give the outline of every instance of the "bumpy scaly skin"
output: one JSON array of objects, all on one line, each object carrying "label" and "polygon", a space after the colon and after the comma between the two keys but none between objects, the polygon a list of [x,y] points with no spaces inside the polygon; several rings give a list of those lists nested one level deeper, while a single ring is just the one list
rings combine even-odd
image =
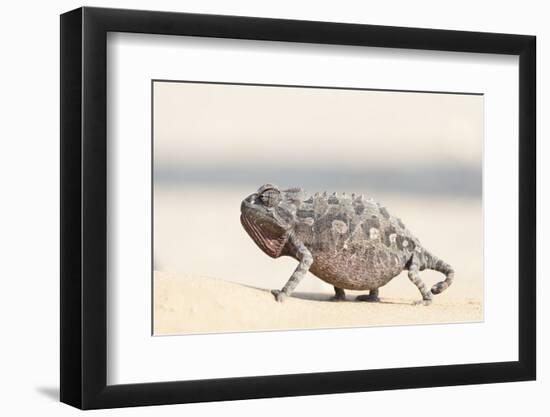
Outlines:
[{"label": "bumpy scaly skin", "polygon": [[[418,288],[422,296],[420,303],[427,305],[432,301],[432,294],[438,294],[450,286],[455,275],[452,267],[434,256],[422,247],[418,239],[411,234],[399,218],[392,216],[386,208],[373,200],[359,196],[317,194],[308,197],[302,189],[297,188],[282,190],[272,184],[266,184],[245,199],[241,205],[241,222],[249,235],[262,250],[271,257],[291,256],[299,261],[299,265],[283,288],[272,291],[277,301],[283,301],[286,296],[290,295],[309,270],[317,277],[334,286],[335,292],[334,300],[345,300],[345,289],[356,290],[369,290],[369,294],[356,297],[362,301],[379,301],[378,288],[386,284],[404,270],[408,270],[408,277]],[[428,290],[418,273],[426,268],[438,271],[446,275],[446,279]]]}]

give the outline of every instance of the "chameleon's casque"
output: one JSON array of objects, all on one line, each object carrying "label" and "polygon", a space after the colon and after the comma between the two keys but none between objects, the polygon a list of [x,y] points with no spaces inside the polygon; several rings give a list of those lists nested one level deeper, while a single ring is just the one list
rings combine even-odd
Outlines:
[{"label": "chameleon's casque", "polygon": [[[386,284],[404,270],[408,271],[409,279],[420,289],[423,304],[430,304],[433,294],[437,294],[449,287],[455,277],[452,267],[423,248],[418,239],[408,230],[400,219],[390,215],[387,209],[374,200],[355,195],[317,194],[308,197],[301,188],[281,190],[276,185],[266,184],[244,199],[241,205],[241,223],[246,231],[260,249],[271,257],[290,256],[298,260],[299,265],[285,286],[280,290],[272,291],[278,301],[291,294],[308,270],[324,281],[334,286],[337,300],[345,299],[345,289],[356,290],[370,290],[368,295],[358,296],[359,300],[378,301],[378,288]],[[446,274],[446,279],[428,290],[419,277],[419,272],[427,268]]]}]

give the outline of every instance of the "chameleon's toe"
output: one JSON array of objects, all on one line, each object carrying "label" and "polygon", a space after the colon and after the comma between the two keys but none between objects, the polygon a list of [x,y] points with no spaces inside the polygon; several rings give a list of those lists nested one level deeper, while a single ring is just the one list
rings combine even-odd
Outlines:
[{"label": "chameleon's toe", "polygon": [[423,300],[418,300],[414,302],[413,301],[413,305],[421,305],[428,306],[432,303],[432,299],[421,299]]},{"label": "chameleon's toe", "polygon": [[287,294],[280,290],[275,290],[277,289],[271,291],[271,292],[274,296],[277,302],[283,302],[284,300],[287,296]]}]

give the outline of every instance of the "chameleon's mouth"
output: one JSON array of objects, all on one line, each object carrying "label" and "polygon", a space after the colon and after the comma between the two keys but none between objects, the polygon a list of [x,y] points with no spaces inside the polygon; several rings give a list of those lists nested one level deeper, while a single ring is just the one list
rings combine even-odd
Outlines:
[{"label": "chameleon's mouth", "polygon": [[277,236],[271,234],[267,229],[262,227],[256,223],[255,219],[247,215],[247,210],[243,210],[240,217],[241,223],[248,234],[262,251],[271,257],[275,258],[280,256],[288,238],[287,234],[280,234]]}]

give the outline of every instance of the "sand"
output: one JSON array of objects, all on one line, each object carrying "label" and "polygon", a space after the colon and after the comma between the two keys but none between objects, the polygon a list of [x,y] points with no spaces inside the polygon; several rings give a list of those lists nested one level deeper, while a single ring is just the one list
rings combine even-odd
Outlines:
[{"label": "sand", "polygon": [[[472,322],[484,320],[481,301],[461,294],[445,297],[444,293],[434,298],[434,302],[429,306],[411,304],[420,296],[408,291],[404,292],[412,298],[399,298],[392,295],[397,291],[389,291],[390,297],[381,297],[380,303],[370,303],[354,301],[356,293],[348,292],[348,300],[339,302],[329,301],[330,293],[298,292],[281,303],[277,303],[267,289],[262,289],[214,278],[156,271],[154,275],[154,335],[163,335],[270,330],[300,329],[385,325]],[[408,283],[400,276],[394,280],[397,288],[413,285]]]}]

